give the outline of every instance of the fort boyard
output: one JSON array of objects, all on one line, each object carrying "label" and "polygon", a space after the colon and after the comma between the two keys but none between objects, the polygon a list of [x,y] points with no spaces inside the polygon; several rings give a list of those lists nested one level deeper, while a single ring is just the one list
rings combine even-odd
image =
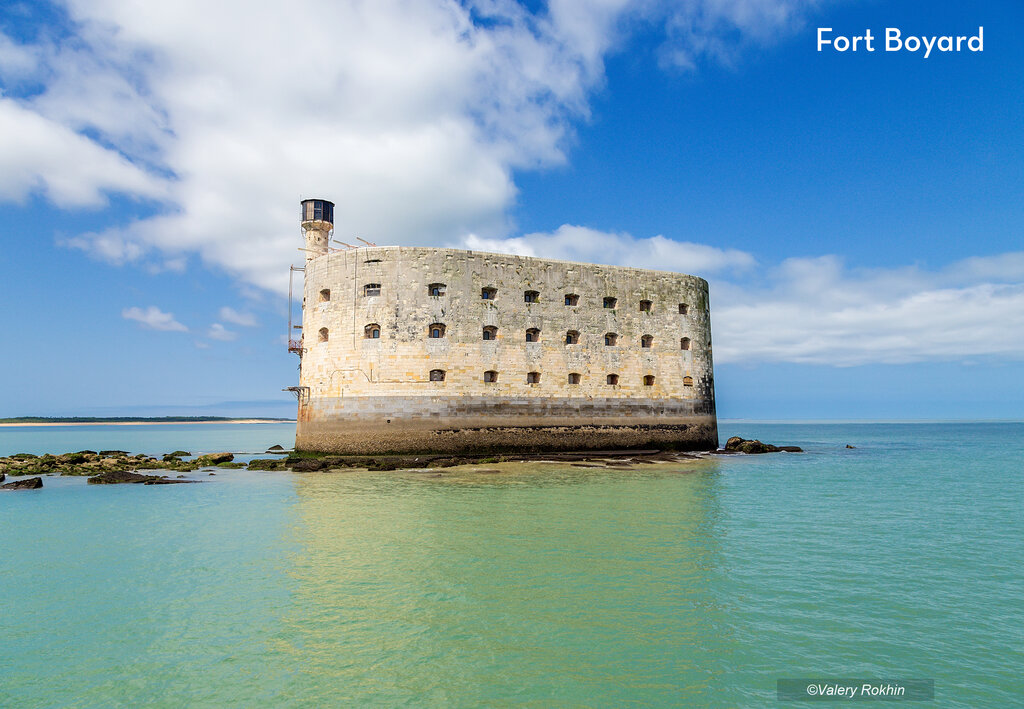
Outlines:
[{"label": "fort boyard", "polygon": [[330,247],[334,204],[321,199],[301,202],[306,255],[300,338],[290,338],[289,347],[300,355],[300,386],[290,388],[299,398],[296,450],[357,454],[463,452],[527,452],[653,448],[702,451],[718,447],[707,281],[684,274],[451,249],[388,246],[339,249]]}]

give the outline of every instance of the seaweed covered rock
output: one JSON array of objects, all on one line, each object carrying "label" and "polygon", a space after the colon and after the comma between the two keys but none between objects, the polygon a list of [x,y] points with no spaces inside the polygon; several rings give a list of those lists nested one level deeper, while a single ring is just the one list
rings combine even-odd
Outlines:
[{"label": "seaweed covered rock", "polygon": [[201,467],[218,465],[219,464],[233,461],[234,455],[229,452],[222,452],[220,453],[215,453],[205,454],[197,457],[194,462]]},{"label": "seaweed covered rock", "polygon": [[117,470],[99,474],[88,479],[88,484],[145,484],[149,485],[158,484],[171,484],[197,482],[189,480],[170,479],[164,476],[150,475],[141,474],[122,470]]},{"label": "seaweed covered rock", "polygon": [[289,469],[286,460],[278,459],[254,459],[249,462],[248,467],[249,470],[271,471],[281,471]]}]

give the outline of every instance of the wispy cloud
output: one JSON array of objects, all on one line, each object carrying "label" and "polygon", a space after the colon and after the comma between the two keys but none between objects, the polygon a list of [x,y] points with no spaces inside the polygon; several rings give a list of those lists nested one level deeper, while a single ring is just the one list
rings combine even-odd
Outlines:
[{"label": "wispy cloud", "polygon": [[135,321],[147,328],[160,331],[175,331],[184,332],[189,331],[187,327],[175,319],[172,313],[162,311],[157,306],[150,306],[145,309],[138,307],[126,308],[122,310],[122,318]]},{"label": "wispy cloud", "polygon": [[238,333],[227,329],[220,323],[213,323],[206,334],[211,339],[227,342],[237,340]]},{"label": "wispy cloud", "polygon": [[258,325],[256,317],[251,313],[237,311],[227,305],[219,309],[219,319],[243,327],[254,327]]},{"label": "wispy cloud", "polygon": [[789,259],[770,269],[761,283],[712,280],[713,320],[716,362],[778,361],[848,366],[876,363],[906,363],[928,361],[964,361],[977,357],[1024,360],[1024,253],[1010,253],[994,258],[963,260],[940,270],[930,271],[914,267],[887,269],[848,269],[837,256]]}]

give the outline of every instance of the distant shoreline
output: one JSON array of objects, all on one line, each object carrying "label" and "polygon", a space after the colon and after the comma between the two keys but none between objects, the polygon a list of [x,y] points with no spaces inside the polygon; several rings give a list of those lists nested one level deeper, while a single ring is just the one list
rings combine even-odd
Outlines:
[{"label": "distant shoreline", "polygon": [[127,421],[82,421],[10,422],[0,422],[0,427],[43,427],[66,426],[136,426],[159,425],[228,424],[256,424],[295,423],[296,420],[249,418],[244,419],[190,420],[149,420]]}]

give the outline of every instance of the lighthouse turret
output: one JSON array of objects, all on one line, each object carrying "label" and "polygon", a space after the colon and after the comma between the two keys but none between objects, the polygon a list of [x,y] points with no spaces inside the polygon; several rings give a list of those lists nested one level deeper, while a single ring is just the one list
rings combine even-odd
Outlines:
[{"label": "lighthouse turret", "polygon": [[326,200],[311,199],[301,201],[301,224],[305,238],[306,257],[307,261],[319,255],[328,253],[330,237],[333,233],[334,203]]}]

